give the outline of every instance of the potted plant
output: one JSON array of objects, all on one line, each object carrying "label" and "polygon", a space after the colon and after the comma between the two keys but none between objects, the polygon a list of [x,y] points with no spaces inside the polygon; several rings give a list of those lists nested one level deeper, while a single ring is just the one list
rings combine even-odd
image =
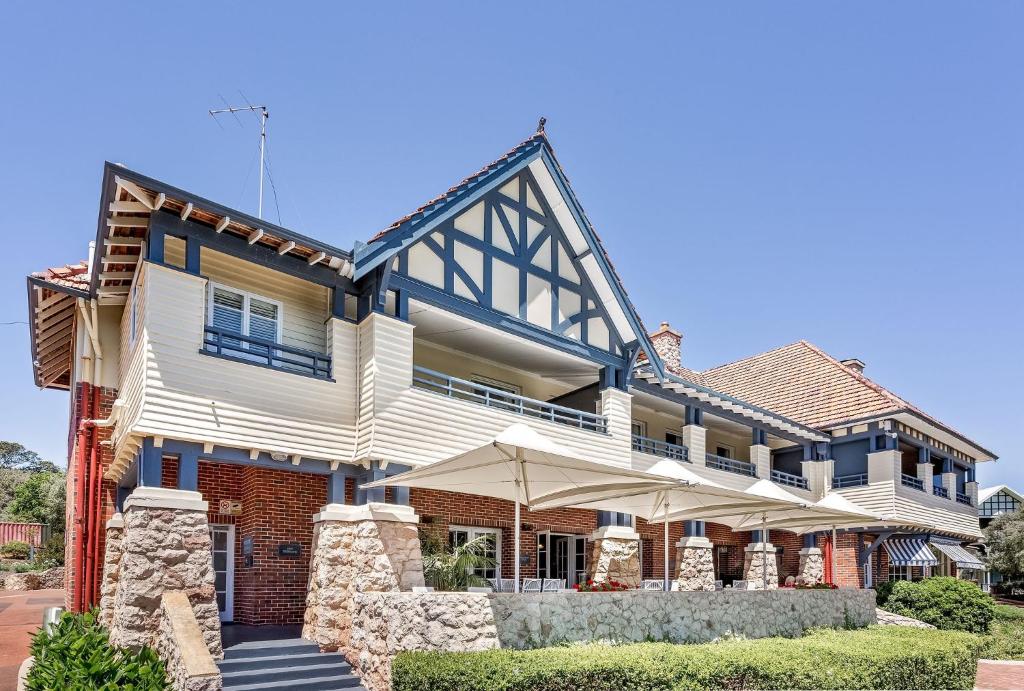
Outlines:
[{"label": "potted plant", "polygon": [[477,575],[474,571],[495,568],[496,561],[485,553],[493,548],[490,535],[482,535],[457,546],[430,533],[421,533],[421,544],[424,578],[427,584],[439,591],[463,591],[472,586],[486,587],[491,585],[486,579]]}]

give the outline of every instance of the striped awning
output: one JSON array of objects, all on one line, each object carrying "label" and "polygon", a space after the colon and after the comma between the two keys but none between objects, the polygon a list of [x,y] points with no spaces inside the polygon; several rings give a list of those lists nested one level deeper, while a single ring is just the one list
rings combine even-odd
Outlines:
[{"label": "striped awning", "polygon": [[942,552],[954,562],[958,568],[967,569],[984,570],[986,567],[979,557],[973,554],[959,544],[934,541],[932,541],[933,546]]},{"label": "striped awning", "polygon": [[929,548],[925,539],[917,538],[900,538],[886,540],[883,545],[889,557],[889,564],[897,566],[937,566],[938,562]]}]

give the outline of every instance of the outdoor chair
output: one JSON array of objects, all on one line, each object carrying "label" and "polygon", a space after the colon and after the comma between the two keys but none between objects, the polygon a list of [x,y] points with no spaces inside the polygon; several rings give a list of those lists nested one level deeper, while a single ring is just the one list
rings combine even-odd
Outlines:
[{"label": "outdoor chair", "polygon": [[657,579],[645,579],[643,582],[643,590],[648,591],[662,591],[664,588],[664,581]]},{"label": "outdoor chair", "polygon": [[537,579],[523,579],[522,584],[521,592],[525,593],[532,592],[542,592],[542,579]]},{"label": "outdoor chair", "polygon": [[566,585],[566,579],[543,579],[542,588],[542,592],[554,592],[565,589]]},{"label": "outdoor chair", "polygon": [[724,588],[723,581],[721,580],[716,580],[714,586],[715,584],[715,589],[716,591],[723,590]]},{"label": "outdoor chair", "polygon": [[499,585],[498,592],[509,593],[514,592],[514,586],[515,582],[514,579],[499,579]]},{"label": "outdoor chair", "polygon": [[733,582],[733,588],[740,590],[749,590],[748,581],[744,580],[737,580]]},{"label": "outdoor chair", "polygon": [[679,582],[675,580],[672,580],[670,586],[670,591],[671,591],[675,592],[680,591]]}]

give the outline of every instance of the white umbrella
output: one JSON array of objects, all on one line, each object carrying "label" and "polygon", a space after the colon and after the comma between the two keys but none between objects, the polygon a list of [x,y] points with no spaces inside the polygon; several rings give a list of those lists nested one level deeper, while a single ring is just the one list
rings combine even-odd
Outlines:
[{"label": "white umbrella", "polygon": [[670,520],[698,519],[704,516],[725,516],[746,515],[754,511],[788,509],[794,505],[787,492],[777,496],[770,487],[753,492],[728,488],[701,476],[674,460],[663,460],[648,469],[651,474],[676,480],[678,484],[672,485],[657,484],[646,486],[641,482],[625,488],[621,483],[598,484],[582,489],[576,489],[535,497],[535,508],[553,508],[566,507],[624,512],[639,516],[652,523],[664,522],[664,535],[665,589],[669,589],[669,545],[668,530]]},{"label": "white umbrella", "polygon": [[485,444],[457,456],[364,485],[369,488],[393,485],[461,492],[509,500],[515,502],[514,553],[514,588],[518,593],[520,568],[520,507],[524,502],[528,508],[537,509],[537,496],[555,494],[564,495],[598,486],[614,485],[622,492],[678,484],[678,480],[643,472],[580,459],[525,424],[515,423]]}]

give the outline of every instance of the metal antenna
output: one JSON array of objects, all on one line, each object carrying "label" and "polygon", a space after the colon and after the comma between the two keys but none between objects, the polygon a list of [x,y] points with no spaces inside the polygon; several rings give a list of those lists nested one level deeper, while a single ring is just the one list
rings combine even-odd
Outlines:
[{"label": "metal antenna", "polygon": [[209,110],[210,115],[216,119],[217,114],[231,113],[237,119],[237,112],[250,111],[254,113],[260,112],[261,127],[260,136],[260,173],[258,203],[258,218],[262,219],[264,181],[265,159],[266,129],[267,122],[269,115],[268,107],[264,105],[256,106],[250,104],[243,107],[234,107],[229,105],[225,108],[221,109]]}]

